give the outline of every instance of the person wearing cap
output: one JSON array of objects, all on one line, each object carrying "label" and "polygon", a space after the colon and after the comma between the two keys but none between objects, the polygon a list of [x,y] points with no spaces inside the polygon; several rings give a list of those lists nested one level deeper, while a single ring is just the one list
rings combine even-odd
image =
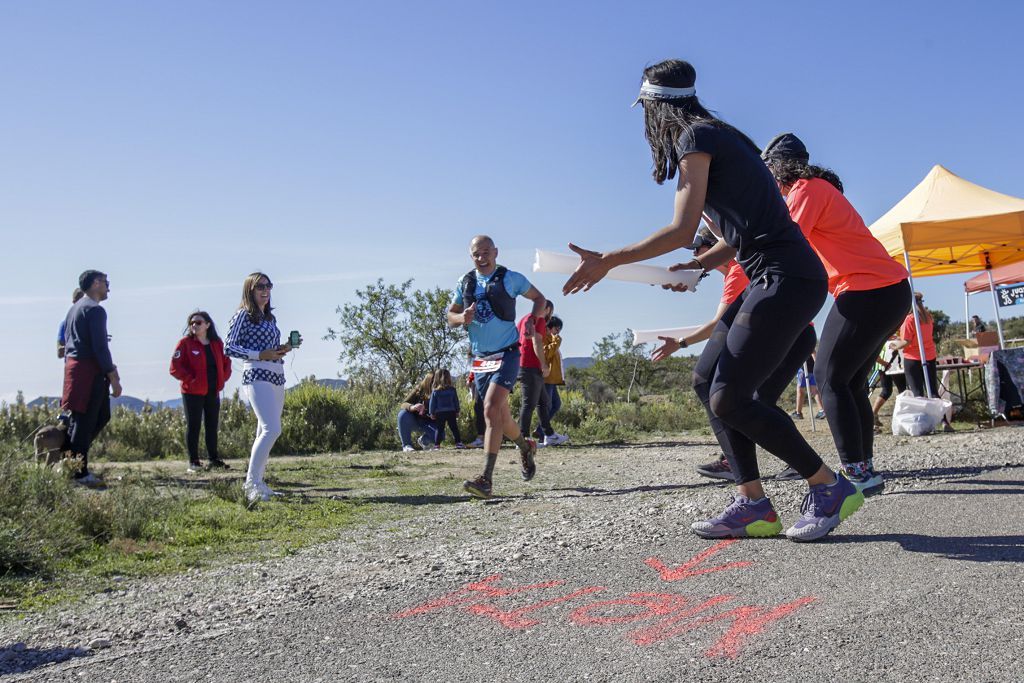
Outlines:
[{"label": "person wearing cap", "polygon": [[874,417],[867,389],[867,381],[877,357],[877,351],[906,314],[911,297],[907,270],[892,258],[867,228],[861,217],[844,195],[842,182],[834,171],[809,163],[810,156],[804,143],[794,133],[783,133],[772,139],[762,152],[762,157],[777,183],[792,217],[820,259],[828,275],[828,287],[835,300],[823,327],[814,372],[826,417],[842,463],[843,474],[861,491],[868,494],[880,491],[885,483],[873,464]]},{"label": "person wearing cap", "polygon": [[65,371],[61,407],[69,413],[68,434],[69,448],[75,456],[81,459],[81,468],[75,476],[76,483],[91,485],[101,482],[88,470],[88,455],[92,442],[111,418],[110,398],[120,396],[122,392],[119,374],[113,362],[108,343],[107,313],[100,303],[109,297],[110,285],[107,275],[97,270],[87,270],[79,277],[79,287],[85,295],[68,311],[65,324]]},{"label": "person wearing cap", "polygon": [[[724,274],[723,291],[715,316],[688,336],[678,339],[667,337],[658,337],[664,343],[653,352],[652,359],[659,362],[677,351],[709,339],[714,329],[729,307],[743,292],[749,282],[743,270],[735,260],[730,260],[728,264],[718,266],[714,269]],[[802,367],[803,359],[812,352],[818,342],[812,323],[801,334],[777,369],[757,390],[758,400],[775,405],[796,369]],[[689,249],[694,252],[694,260],[669,266],[669,270],[692,269],[702,268],[700,258],[717,244],[718,240],[706,223],[702,222]],[[696,472],[701,476],[717,479],[733,480],[734,474],[728,458],[723,453],[718,459],[696,466]],[[802,479],[799,472],[788,466],[773,478],[785,481]],[[663,289],[681,292],[688,290],[686,285],[662,285]]]},{"label": "person wearing cap", "polygon": [[604,253],[569,245],[582,261],[563,287],[565,295],[589,290],[615,266],[646,260],[692,244],[703,212],[724,239],[697,260],[705,272],[736,258],[751,283],[719,319],[694,369],[693,385],[710,419],[715,434],[734,471],[737,492],[720,515],[691,524],[692,532],[707,539],[776,535],[783,526],[763,488],[755,451],[757,445],[793,466],[810,484],[798,519],[785,533],[793,541],[812,541],[823,537],[860,508],[865,498],[850,482],[827,467],[782,409],[758,398],[757,391],[778,367],[823,304],[827,294],[827,277],[823,266],[792,219],[773,178],[760,157],[760,150],[746,135],[709,112],[695,96],[696,70],[687,62],[670,59],[646,68],[638,100],[643,104],[646,135],[654,162],[653,178],[658,184],[677,179],[672,222],[634,244]]}]

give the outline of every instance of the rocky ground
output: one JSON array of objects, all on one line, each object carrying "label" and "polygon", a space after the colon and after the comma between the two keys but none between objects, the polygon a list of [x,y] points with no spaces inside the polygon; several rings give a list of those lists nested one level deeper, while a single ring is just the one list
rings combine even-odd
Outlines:
[{"label": "rocky ground", "polygon": [[[885,489],[823,543],[799,545],[780,538],[717,543],[693,537],[688,523],[720,511],[730,488],[697,476],[692,468],[718,452],[709,436],[612,447],[561,447],[540,452],[538,477],[521,483],[512,450],[503,450],[494,486],[504,497],[485,503],[467,500],[458,483],[479,467],[480,451],[430,453],[444,473],[433,495],[389,495],[386,477],[375,491],[347,491],[343,496],[373,496],[397,513],[343,532],[337,540],[274,561],[221,567],[169,577],[116,583],[116,588],[74,605],[0,622],[0,674],[7,680],[172,681],[267,679],[274,673],[295,681],[382,680],[716,680],[737,675],[798,680],[1019,680],[1024,549],[1017,495],[1024,493],[1024,431],[1006,428],[915,438],[879,436],[876,463],[888,476]],[[768,491],[785,524],[796,520],[805,487],[801,482],[767,482]],[[832,442],[821,425],[809,439],[834,462]],[[782,468],[773,458],[763,457],[765,474]]]}]

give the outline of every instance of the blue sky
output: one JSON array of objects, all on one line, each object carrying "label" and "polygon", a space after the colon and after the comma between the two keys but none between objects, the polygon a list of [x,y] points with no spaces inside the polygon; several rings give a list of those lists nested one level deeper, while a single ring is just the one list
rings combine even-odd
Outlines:
[{"label": "blue sky", "polygon": [[[414,277],[417,287],[450,286],[469,266],[467,240],[478,231],[493,234],[505,265],[528,272],[534,247],[563,250],[569,240],[597,249],[621,246],[661,226],[671,217],[672,189],[653,183],[640,109],[629,109],[644,65],[669,57],[689,59],[698,69],[697,89],[704,103],[762,143],[783,129],[797,132],[808,144],[813,160],[836,169],[868,224],[890,208],[938,162],[971,181],[1017,196],[1024,195],[1019,36],[1024,13],[1015,2],[966,6],[950,2],[786,3],[698,3],[677,1],[660,3],[562,3],[118,2],[0,3],[2,162],[0,166],[0,227],[6,286],[0,294],[2,375],[0,397],[59,393],[61,370],[52,342],[79,272],[92,267],[110,272],[112,348],[127,394],[164,400],[178,394],[166,367],[189,311],[205,307],[223,327],[237,305],[243,276],[257,268],[272,274],[282,329],[302,330],[307,342],[288,367],[289,378],[338,376],[337,346],[319,339],[355,290],[379,277],[395,282]],[[721,283],[716,275],[695,295],[673,294],[634,284],[605,282],[588,294],[564,299],[559,275],[532,277],[565,320],[565,354],[588,355],[594,341],[612,331],[697,324],[712,315]],[[920,280],[931,305],[963,318],[962,277]],[[991,305],[974,296],[972,305],[991,318]]]}]

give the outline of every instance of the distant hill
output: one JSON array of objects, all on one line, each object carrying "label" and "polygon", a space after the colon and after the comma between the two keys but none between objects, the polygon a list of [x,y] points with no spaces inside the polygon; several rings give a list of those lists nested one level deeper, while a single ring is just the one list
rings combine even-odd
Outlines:
[{"label": "distant hill", "polygon": [[[147,402],[146,400],[131,396],[123,395],[119,397],[111,399],[111,408],[124,407],[135,412],[141,412],[148,403],[151,407],[156,409],[163,408],[170,408],[174,409],[181,408],[182,402],[180,398],[167,401],[157,401]],[[38,397],[28,402],[26,406],[30,408],[45,406],[59,407],[60,401],[60,397],[46,396],[44,397]]]},{"label": "distant hill", "polygon": [[591,367],[594,363],[594,359],[590,357],[567,357],[562,360],[563,368],[578,368],[585,369]]}]

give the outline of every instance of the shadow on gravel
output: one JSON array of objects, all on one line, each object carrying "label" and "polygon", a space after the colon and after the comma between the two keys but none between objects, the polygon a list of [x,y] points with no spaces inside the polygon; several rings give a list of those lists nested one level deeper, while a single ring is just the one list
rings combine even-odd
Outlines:
[{"label": "shadow on gravel", "polygon": [[93,654],[91,650],[80,648],[51,648],[45,649],[27,648],[15,651],[14,646],[8,646],[0,649],[0,675],[23,673],[51,664],[64,662],[74,658],[91,656]]},{"label": "shadow on gravel", "polygon": [[887,470],[885,474],[887,478],[908,478],[931,479],[967,477],[975,476],[989,472],[1024,467],[1024,464],[1016,463],[1008,463],[1003,465],[944,467],[939,467],[911,470]]},{"label": "shadow on gravel", "polygon": [[622,489],[606,489],[591,487],[553,488],[551,492],[566,492],[582,494],[578,496],[568,495],[559,497],[594,497],[618,495],[627,495],[635,493],[672,490],[705,488],[711,486],[716,486],[724,482],[709,480],[705,482],[686,484],[645,485]]},{"label": "shadow on gravel", "polygon": [[472,500],[471,496],[425,495],[385,496],[374,496],[355,498],[352,500],[358,500],[367,503],[386,503],[417,506],[422,505],[430,505],[462,503]]},{"label": "shadow on gravel", "polygon": [[1024,488],[998,488],[1004,485],[1017,486],[1024,486],[1024,481],[1015,481],[979,482],[955,482],[959,483],[970,483],[987,485],[993,488],[979,489],[933,489],[911,490],[898,490],[886,495],[1003,495],[1019,495],[1024,494]]},{"label": "shadow on gravel", "polygon": [[833,542],[848,543],[891,542],[899,543],[904,551],[926,553],[950,559],[984,562],[1000,561],[1005,562],[1024,562],[1024,536],[1017,535],[1011,536],[944,537],[913,534],[894,534],[860,535],[853,534],[834,537]]},{"label": "shadow on gravel", "polygon": [[591,449],[606,449],[610,448],[619,449],[642,449],[665,448],[713,445],[705,442],[671,441],[661,441],[633,443],[619,440],[606,442],[585,444],[568,444],[556,447],[560,450],[566,446]]}]

